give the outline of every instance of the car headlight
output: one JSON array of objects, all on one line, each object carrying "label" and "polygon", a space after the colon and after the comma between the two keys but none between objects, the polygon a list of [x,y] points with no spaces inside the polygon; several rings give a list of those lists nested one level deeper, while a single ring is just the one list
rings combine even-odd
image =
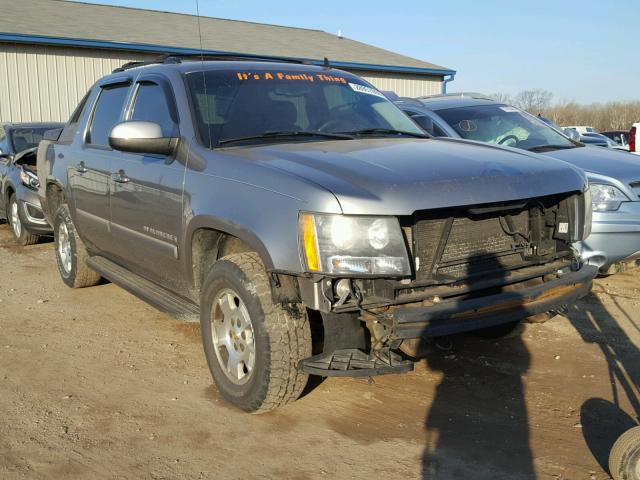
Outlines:
[{"label": "car headlight", "polygon": [[301,213],[299,219],[299,241],[302,255],[308,271],[331,274],[348,275],[373,275],[406,276],[411,274],[405,243],[397,218],[391,217],[373,217],[327,214]]},{"label": "car headlight", "polygon": [[38,189],[40,184],[37,176],[32,172],[21,167],[20,174],[20,179],[23,185],[29,188],[34,189]]},{"label": "car headlight", "polygon": [[592,196],[590,188],[589,188],[584,191],[583,197],[584,205],[584,225],[582,238],[578,240],[584,240],[590,236],[592,229],[593,205]]},{"label": "car headlight", "polygon": [[626,202],[631,200],[615,186],[606,184],[598,184],[592,183],[590,186],[590,192],[591,194],[593,211],[598,212],[617,211],[620,207],[621,203]]}]

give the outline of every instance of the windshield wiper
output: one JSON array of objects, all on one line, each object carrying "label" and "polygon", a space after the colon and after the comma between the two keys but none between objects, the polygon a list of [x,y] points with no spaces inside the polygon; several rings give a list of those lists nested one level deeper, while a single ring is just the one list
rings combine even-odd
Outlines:
[{"label": "windshield wiper", "polygon": [[431,138],[429,135],[415,132],[410,132],[392,129],[382,128],[368,128],[368,129],[340,132],[341,134],[356,135],[360,136],[365,135],[377,135],[381,134],[386,135],[405,135],[420,138]]},{"label": "windshield wiper", "polygon": [[265,139],[275,139],[291,137],[291,138],[302,137],[319,137],[331,139],[347,140],[355,138],[352,135],[344,133],[337,133],[313,131],[268,131],[258,135],[224,139],[218,141],[217,145],[221,145],[246,141]]},{"label": "windshield wiper", "polygon": [[577,146],[575,145],[559,145],[549,144],[547,145],[540,145],[528,148],[526,149],[529,151],[533,152],[537,152],[551,150],[569,149],[574,148]]}]

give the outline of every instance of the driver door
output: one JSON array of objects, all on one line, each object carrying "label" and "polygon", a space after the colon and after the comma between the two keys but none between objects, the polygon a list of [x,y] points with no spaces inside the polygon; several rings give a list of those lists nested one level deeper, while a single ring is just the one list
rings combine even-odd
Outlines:
[{"label": "driver door", "polygon": [[[171,276],[165,273],[179,269],[179,240],[182,229],[182,199],[185,164],[165,155],[121,152],[113,161],[110,193],[111,213],[111,226],[114,243],[114,253],[120,263],[136,273],[166,287],[177,287],[166,283]],[[160,125],[165,136],[178,137],[178,121],[174,98],[169,82],[159,75],[148,75],[140,77],[135,86],[132,105],[126,120],[155,122]]]}]

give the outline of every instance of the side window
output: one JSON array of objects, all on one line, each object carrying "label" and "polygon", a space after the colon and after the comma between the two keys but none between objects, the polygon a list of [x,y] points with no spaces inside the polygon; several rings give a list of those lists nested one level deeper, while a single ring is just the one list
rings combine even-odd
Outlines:
[{"label": "side window", "polygon": [[77,106],[73,112],[70,118],[63,128],[58,140],[63,143],[72,141],[75,134],[76,128],[84,110],[91,93],[91,90],[89,90],[82,99]]},{"label": "side window", "polygon": [[4,128],[0,127],[0,154],[7,153],[6,140],[6,134]]},{"label": "side window", "polygon": [[120,119],[123,108],[129,89],[129,85],[120,85],[112,87],[104,87],[100,93],[93,115],[88,141],[90,144],[108,146],[108,137],[110,132],[113,127]]},{"label": "side window", "polygon": [[168,99],[162,87],[153,83],[141,83],[138,90],[133,111],[130,120],[154,122],[160,125],[164,136],[173,136],[175,133],[175,123],[172,117]]},{"label": "side window", "polygon": [[433,135],[437,137],[446,137],[448,136],[438,125],[434,123],[433,125],[434,129]]}]

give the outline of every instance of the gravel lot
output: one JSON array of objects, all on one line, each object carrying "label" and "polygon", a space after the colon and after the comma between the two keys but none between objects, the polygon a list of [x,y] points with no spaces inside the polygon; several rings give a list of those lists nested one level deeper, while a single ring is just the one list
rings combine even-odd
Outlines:
[{"label": "gravel lot", "polygon": [[0,227],[0,478],[50,479],[317,478],[542,479],[605,479],[608,449],[619,433],[635,423],[640,412],[640,292],[640,273],[628,273],[597,280],[593,294],[570,309],[567,317],[557,317],[544,324],[528,324],[505,340],[489,341],[462,335],[432,346],[427,357],[410,375],[377,377],[371,386],[364,379],[330,379],[316,385],[308,395],[282,410],[260,416],[245,415],[225,405],[213,387],[203,356],[197,325],[181,323],[161,314],[111,283],[84,290],[70,290],[61,283],[56,270],[52,242],[25,248],[13,246],[7,225]]}]

